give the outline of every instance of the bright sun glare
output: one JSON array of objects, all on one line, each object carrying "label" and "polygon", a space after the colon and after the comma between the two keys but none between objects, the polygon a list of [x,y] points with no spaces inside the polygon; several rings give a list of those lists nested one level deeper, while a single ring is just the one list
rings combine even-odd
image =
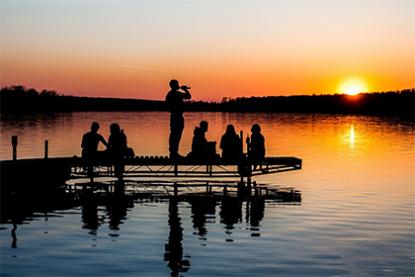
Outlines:
[{"label": "bright sun glare", "polygon": [[341,84],[339,87],[339,92],[342,93],[350,95],[356,95],[362,92],[366,92],[367,91],[367,87],[365,83],[362,80],[358,79],[349,79],[342,83]]}]

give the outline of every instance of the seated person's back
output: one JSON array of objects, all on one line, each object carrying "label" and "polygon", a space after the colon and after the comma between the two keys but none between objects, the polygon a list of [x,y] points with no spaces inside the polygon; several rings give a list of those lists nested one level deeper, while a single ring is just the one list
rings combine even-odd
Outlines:
[{"label": "seated person's back", "polygon": [[259,125],[258,124],[254,124],[251,129],[251,131],[252,131],[250,144],[248,152],[249,157],[256,160],[260,160],[264,158],[265,156],[265,139],[263,135],[261,133],[261,129]]},{"label": "seated person's back", "polygon": [[117,123],[113,123],[110,127],[110,134],[108,142],[110,154],[113,158],[120,158],[124,156],[127,150],[127,140],[126,136],[120,128],[120,127]]},{"label": "seated person's back", "polygon": [[241,145],[241,141],[239,137],[236,133],[233,125],[229,124],[225,133],[222,137],[221,140],[220,147],[222,150],[222,155],[223,159],[228,160],[236,160],[240,158],[241,158],[242,152]]},{"label": "seated person's back", "polygon": [[215,152],[215,146],[216,142],[208,142],[205,135],[208,129],[208,123],[205,121],[201,121],[198,127],[195,127],[193,140],[192,141],[192,150],[188,155],[189,158],[200,160],[207,159],[214,157],[216,153]]},{"label": "seated person's back", "polygon": [[195,127],[193,140],[192,141],[192,153],[196,156],[201,156],[206,152],[207,144],[208,143],[206,138],[205,135],[205,131],[199,127]]},{"label": "seated person's back", "polygon": [[99,142],[102,142],[105,146],[109,146],[108,145],[104,138],[98,133],[98,129],[100,128],[99,124],[96,122],[91,123],[91,128],[90,132],[84,134],[82,140],[81,144],[82,150],[82,157],[87,158],[95,158],[98,152],[98,148]]}]

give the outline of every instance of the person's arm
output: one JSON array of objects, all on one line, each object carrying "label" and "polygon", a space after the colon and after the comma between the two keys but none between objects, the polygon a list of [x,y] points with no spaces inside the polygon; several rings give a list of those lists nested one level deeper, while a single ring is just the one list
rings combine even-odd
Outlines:
[{"label": "person's arm", "polygon": [[188,89],[190,89],[186,86],[181,86],[180,88],[185,92],[183,93],[182,94],[183,99],[191,99],[191,95]]},{"label": "person's arm", "polygon": [[100,138],[99,138],[102,143],[108,148],[108,144],[107,141],[103,138],[104,137],[100,135]]}]

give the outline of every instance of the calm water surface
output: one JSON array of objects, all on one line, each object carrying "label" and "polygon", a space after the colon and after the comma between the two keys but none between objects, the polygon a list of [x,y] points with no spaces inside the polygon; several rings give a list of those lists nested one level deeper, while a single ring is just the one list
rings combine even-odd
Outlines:
[{"label": "calm water surface", "polygon": [[[164,276],[168,275],[203,276],[415,276],[415,125],[373,117],[208,113],[186,113],[186,126],[181,145],[182,155],[189,151],[194,126],[202,119],[209,121],[208,139],[218,141],[228,123],[233,123],[237,130],[248,132],[252,123],[260,123],[266,140],[267,156],[295,156],[303,159],[303,170],[257,177],[257,183],[294,187],[302,192],[302,202],[295,204],[280,204],[269,201],[255,204],[216,201],[207,203],[186,201],[162,201],[156,202],[135,200],[119,203],[92,201],[87,205],[80,205],[27,216],[14,225],[6,218],[0,226],[1,275],[6,276],[123,276]],[[101,123],[101,133],[107,138],[109,123],[118,122],[126,132],[129,144],[138,155],[167,155],[168,143],[168,114],[152,112],[112,113],[100,113],[88,112],[14,118],[2,117],[0,153],[2,160],[11,158],[10,135],[19,135],[18,157],[43,157],[43,140],[49,139],[50,156],[71,156],[80,154],[80,140],[94,119]]]}]

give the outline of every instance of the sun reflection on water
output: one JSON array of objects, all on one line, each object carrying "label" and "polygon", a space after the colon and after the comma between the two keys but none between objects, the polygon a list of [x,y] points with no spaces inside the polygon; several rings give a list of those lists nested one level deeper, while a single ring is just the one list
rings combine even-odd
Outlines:
[{"label": "sun reflection on water", "polygon": [[352,123],[349,130],[349,144],[351,148],[354,148],[355,144],[355,140],[356,138],[354,126]]}]

